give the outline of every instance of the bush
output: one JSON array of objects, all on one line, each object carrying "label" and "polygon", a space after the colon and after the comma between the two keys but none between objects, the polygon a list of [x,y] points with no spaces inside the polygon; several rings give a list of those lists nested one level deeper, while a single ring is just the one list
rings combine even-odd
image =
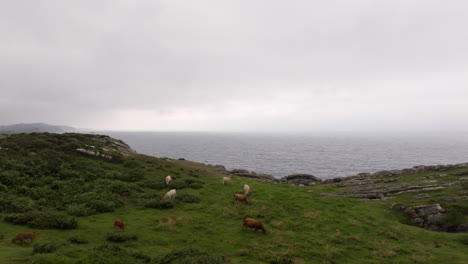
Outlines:
[{"label": "bush", "polygon": [[70,229],[76,228],[78,224],[75,218],[64,213],[58,212],[43,212],[33,211],[25,213],[17,214],[13,214],[5,216],[5,221],[14,224],[26,224],[31,227],[42,228]]},{"label": "bush", "polygon": [[88,208],[85,204],[70,204],[66,209],[66,213],[73,216],[87,216],[91,215],[96,214],[96,211],[93,209]]},{"label": "bush", "polygon": [[128,168],[135,168],[139,167],[139,163],[137,161],[133,160],[126,160],[123,162],[123,166],[127,167]]},{"label": "bush", "polygon": [[176,199],[186,203],[198,203],[200,202],[200,198],[198,196],[190,194],[182,194],[178,196],[177,197]]},{"label": "bush", "polygon": [[99,200],[91,200],[86,203],[86,206],[93,210],[94,210],[99,213],[109,212],[113,212],[117,207],[117,206],[113,201]]},{"label": "bush", "polygon": [[190,184],[189,187],[193,189],[200,189],[204,187],[200,184],[196,183],[192,184]]},{"label": "bush", "polygon": [[179,250],[174,250],[162,257],[155,261],[155,263],[160,264],[227,264],[232,263],[226,257],[222,256],[220,257],[216,256],[212,256],[205,252],[196,249],[190,248],[187,248]]},{"label": "bush", "polygon": [[26,212],[31,211],[34,206],[34,201],[26,197],[19,197],[11,195],[6,194],[0,196],[0,212],[9,213],[22,213]]},{"label": "bush", "polygon": [[8,186],[17,185],[19,182],[20,174],[21,173],[15,170],[7,170],[9,171],[4,171],[0,172],[0,183],[5,185]]},{"label": "bush", "polygon": [[270,261],[270,264],[294,264],[294,261],[288,258],[283,257],[281,258],[277,258],[274,260]]},{"label": "bush", "polygon": [[148,188],[156,190],[160,190],[168,188],[167,187],[166,183],[162,180],[152,179],[153,180],[148,180],[141,182],[138,183],[139,186],[143,188]]},{"label": "bush", "polygon": [[462,236],[459,241],[462,243],[466,245],[468,245],[468,235],[464,235],[466,236]]},{"label": "bush", "polygon": [[88,242],[84,237],[78,236],[72,236],[74,237],[71,237],[67,240],[71,243],[78,244],[87,244]]},{"label": "bush", "polygon": [[129,183],[120,181],[112,181],[114,182],[110,182],[110,184],[108,187],[112,193],[114,193],[123,196],[130,196],[134,193],[142,191],[141,190],[139,186],[133,183]]},{"label": "bush", "polygon": [[144,179],[145,177],[145,173],[143,170],[139,169],[134,169],[136,170],[131,170],[125,173],[118,178],[119,180],[127,182],[137,182]]},{"label": "bush", "polygon": [[174,205],[172,201],[168,200],[152,199],[153,200],[148,200],[144,202],[144,207],[149,208],[165,209],[169,209],[174,207]]},{"label": "bush", "polygon": [[35,243],[33,247],[33,252],[34,254],[41,253],[39,254],[46,253],[52,253],[56,251],[61,245],[57,243],[51,242],[47,242],[45,243]]},{"label": "bush", "polygon": [[133,233],[115,232],[110,232],[112,233],[107,233],[107,240],[111,242],[115,242],[120,243],[132,240],[137,240],[138,238],[138,236],[137,235]]},{"label": "bush", "polygon": [[34,217],[34,214],[32,213],[19,213],[17,214],[10,214],[5,216],[4,220],[9,223],[13,224],[22,225],[28,224]]},{"label": "bush", "polygon": [[32,227],[43,228],[69,229],[75,229],[78,225],[77,220],[73,217],[61,212],[40,212],[35,214],[35,216],[32,220],[28,222],[28,225]]},{"label": "bush", "polygon": [[468,182],[465,182],[461,184],[463,190],[468,190]]},{"label": "bush", "polygon": [[183,181],[172,181],[169,185],[170,188],[173,189],[178,189],[176,190],[182,189],[188,187],[188,185]]}]

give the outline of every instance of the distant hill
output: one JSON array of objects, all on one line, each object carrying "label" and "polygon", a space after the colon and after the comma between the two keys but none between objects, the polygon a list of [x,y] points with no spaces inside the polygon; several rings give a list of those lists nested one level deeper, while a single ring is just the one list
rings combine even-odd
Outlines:
[{"label": "distant hill", "polygon": [[12,134],[23,133],[44,132],[55,133],[76,132],[77,130],[78,129],[72,127],[66,126],[51,125],[43,123],[19,123],[21,124],[16,124],[0,126],[0,134]]}]

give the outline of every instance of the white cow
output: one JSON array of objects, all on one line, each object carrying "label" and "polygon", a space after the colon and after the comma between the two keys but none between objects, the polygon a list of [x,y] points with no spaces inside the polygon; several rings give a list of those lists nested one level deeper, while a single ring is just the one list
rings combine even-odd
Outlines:
[{"label": "white cow", "polygon": [[222,184],[226,184],[227,182],[227,184],[231,184],[232,182],[230,177],[223,177],[222,182]]},{"label": "white cow", "polygon": [[246,184],[245,183],[243,187],[244,189],[244,193],[247,194],[250,192],[250,186]]},{"label": "white cow", "polygon": [[169,199],[171,200],[175,198],[176,194],[176,189],[173,189],[169,191],[164,195],[163,199]]},{"label": "white cow", "polygon": [[165,181],[168,186],[169,184],[172,180],[171,176],[169,174],[167,177],[166,175]]}]

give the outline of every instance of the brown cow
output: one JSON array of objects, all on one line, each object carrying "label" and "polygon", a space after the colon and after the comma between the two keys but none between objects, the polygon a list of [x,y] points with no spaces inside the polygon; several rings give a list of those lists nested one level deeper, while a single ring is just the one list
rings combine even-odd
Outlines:
[{"label": "brown cow", "polygon": [[125,226],[123,222],[124,221],[118,220],[114,220],[114,228],[118,228],[124,231],[125,230]]},{"label": "brown cow", "polygon": [[252,218],[246,217],[244,217],[243,222],[243,229],[246,229],[247,227],[251,228],[255,228],[254,232],[255,232],[259,229],[263,231],[263,233],[266,233],[266,230],[263,225],[261,221],[256,220]]},{"label": "brown cow", "polygon": [[248,197],[247,199],[248,193],[246,194],[234,194],[233,204],[236,200],[238,201],[245,202],[245,204],[249,204]]},{"label": "brown cow", "polygon": [[24,244],[24,240],[29,239],[31,244],[34,240],[35,238],[35,232],[27,232],[25,233],[21,233],[17,235],[17,236],[12,239],[12,243],[15,243],[15,245],[17,240],[21,241],[21,245],[23,246]]}]

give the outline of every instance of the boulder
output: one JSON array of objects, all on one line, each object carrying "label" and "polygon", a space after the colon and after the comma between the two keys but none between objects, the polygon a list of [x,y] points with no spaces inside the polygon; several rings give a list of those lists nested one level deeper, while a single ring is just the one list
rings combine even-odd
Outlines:
[{"label": "boulder", "polygon": [[437,231],[447,231],[447,227],[440,221],[446,214],[446,210],[439,205],[441,204],[428,204],[426,205],[422,205],[410,207],[400,206],[401,209],[410,217],[410,221],[420,226],[430,230]]},{"label": "boulder", "polygon": [[302,184],[307,186],[308,185],[316,184],[317,183],[322,181],[322,180],[310,174],[293,174],[282,178],[278,181],[286,183],[292,183],[298,185]]}]

